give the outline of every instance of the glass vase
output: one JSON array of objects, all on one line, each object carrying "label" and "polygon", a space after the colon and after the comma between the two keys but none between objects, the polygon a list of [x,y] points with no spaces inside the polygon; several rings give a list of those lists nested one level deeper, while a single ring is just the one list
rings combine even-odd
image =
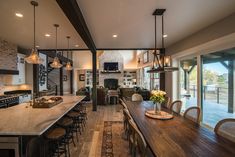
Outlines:
[{"label": "glass vase", "polygon": [[161,104],[159,103],[155,103],[154,106],[154,110],[155,114],[156,114],[161,111]]}]

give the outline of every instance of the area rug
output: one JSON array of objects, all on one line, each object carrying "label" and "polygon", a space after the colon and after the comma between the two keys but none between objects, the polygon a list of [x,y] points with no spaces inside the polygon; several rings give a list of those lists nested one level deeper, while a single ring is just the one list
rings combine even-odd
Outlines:
[{"label": "area rug", "polygon": [[130,153],[129,155],[129,150],[128,141],[124,140],[123,137],[123,122],[119,121],[105,121],[104,124],[103,137],[102,144],[101,157],[131,157]]}]

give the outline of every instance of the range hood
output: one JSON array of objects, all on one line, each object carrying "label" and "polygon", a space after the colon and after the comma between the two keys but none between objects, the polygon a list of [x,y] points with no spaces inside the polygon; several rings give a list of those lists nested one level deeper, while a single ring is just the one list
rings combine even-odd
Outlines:
[{"label": "range hood", "polygon": [[12,70],[0,69],[0,74],[4,74],[13,75],[19,75],[19,71],[17,70]]}]

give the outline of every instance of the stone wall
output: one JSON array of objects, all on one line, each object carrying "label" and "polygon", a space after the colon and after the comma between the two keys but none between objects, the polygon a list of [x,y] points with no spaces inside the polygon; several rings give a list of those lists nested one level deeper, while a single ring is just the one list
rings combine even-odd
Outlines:
[{"label": "stone wall", "polygon": [[[104,79],[110,79],[110,78],[114,79],[118,79],[119,85],[123,85],[123,71],[124,67],[123,66],[124,60],[122,55],[117,51],[104,51],[102,55],[100,56],[99,57],[99,84],[100,86],[104,86]],[[106,73],[104,74],[100,72],[103,70],[104,70],[104,63],[107,62],[118,62],[119,70],[122,72],[120,73],[112,73],[108,74]]]},{"label": "stone wall", "polygon": [[17,70],[17,45],[14,44],[9,42],[2,39],[0,39],[0,69],[9,70]]}]

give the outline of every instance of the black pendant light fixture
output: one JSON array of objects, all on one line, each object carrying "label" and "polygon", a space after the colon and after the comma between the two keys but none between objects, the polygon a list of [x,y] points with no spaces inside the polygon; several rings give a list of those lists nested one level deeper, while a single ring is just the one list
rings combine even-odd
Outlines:
[{"label": "black pendant light fixture", "polygon": [[34,21],[33,19],[34,31],[34,37],[33,41],[34,40],[33,44],[33,48],[30,55],[29,56],[25,58],[25,61],[30,64],[42,64],[44,60],[39,56],[36,46],[36,41],[35,37],[36,27],[35,29],[36,25],[35,19],[36,21],[35,13],[35,9],[37,5],[38,7],[38,3],[36,1],[32,1],[30,2],[34,9],[33,12],[34,13],[33,16]]},{"label": "black pendant light fixture", "polygon": [[60,61],[57,56],[57,30],[59,26],[58,24],[54,24],[54,26],[56,30],[56,47],[55,52],[56,50],[55,54],[56,52],[55,58],[54,58],[52,63],[49,65],[53,68],[61,68],[63,66],[60,62]]},{"label": "black pendant light fixture", "polygon": [[[68,60],[68,62],[66,64],[65,69],[68,71],[72,70],[73,68],[70,61]],[[67,38],[68,42],[67,56],[67,57],[69,60],[69,44],[70,36],[65,37]]]},{"label": "black pendant light fixture", "polygon": [[[156,9],[153,14],[153,15],[155,18],[155,48],[153,54],[154,55],[152,69],[147,71],[149,73],[161,73],[177,71],[180,69],[177,67],[172,67],[172,61],[170,56],[166,56],[165,54],[164,41],[164,11],[165,13],[166,9]],[[161,16],[162,18],[162,33],[161,37],[162,41],[162,48],[158,49],[157,48],[157,16]]]}]

